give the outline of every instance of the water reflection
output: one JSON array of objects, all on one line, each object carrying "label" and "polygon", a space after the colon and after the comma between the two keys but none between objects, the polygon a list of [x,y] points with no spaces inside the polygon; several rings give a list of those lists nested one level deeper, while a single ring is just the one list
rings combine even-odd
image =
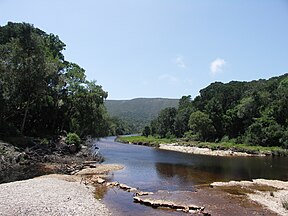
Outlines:
[{"label": "water reflection", "polygon": [[113,137],[106,139],[101,139],[97,144],[100,148],[102,153],[106,160],[106,163],[117,163],[125,165],[125,169],[116,173],[114,179],[118,181],[130,184],[135,187],[141,187],[147,190],[163,189],[166,182],[192,185],[210,183],[214,181],[243,180],[249,180],[257,178],[277,179],[282,180],[288,180],[288,157],[284,158],[262,157],[220,157],[188,154],[151,148],[143,146],[138,146],[118,143],[113,141]]},{"label": "water reflection", "polygon": [[[256,157],[218,157],[188,154],[157,149],[147,147],[124,144],[114,142],[114,137],[100,140],[96,143],[105,159],[105,163],[116,163],[124,165],[125,169],[116,172],[111,180],[121,182],[133,187],[139,187],[140,190],[147,191],[168,190],[170,191],[183,190],[193,191],[195,185],[205,184],[217,181],[242,180],[250,180],[254,178],[264,178],[271,179],[288,180],[288,158]],[[155,215],[155,210],[133,203],[132,195],[126,192],[109,189],[104,197],[104,202],[114,210],[113,215]],[[170,215],[167,211],[163,212],[157,211],[157,215]],[[171,212],[171,215],[178,215],[178,212]]]},{"label": "water reflection", "polygon": [[157,163],[156,162],[155,166],[159,179],[165,179],[180,185],[182,190],[191,190],[193,187],[193,185],[206,184],[215,181],[219,181],[223,179],[222,176],[215,173],[208,172],[204,170],[197,169],[192,167],[177,164]]},{"label": "water reflection", "polygon": [[196,155],[165,151],[155,150],[153,154],[157,154],[160,159],[166,154],[170,161],[159,161],[155,163],[155,167],[160,178],[175,176],[181,177],[181,179],[190,179],[195,184],[210,183],[214,181],[243,180],[251,180],[257,178],[261,178],[285,180],[288,180],[288,158],[258,157],[219,157],[200,155]]}]

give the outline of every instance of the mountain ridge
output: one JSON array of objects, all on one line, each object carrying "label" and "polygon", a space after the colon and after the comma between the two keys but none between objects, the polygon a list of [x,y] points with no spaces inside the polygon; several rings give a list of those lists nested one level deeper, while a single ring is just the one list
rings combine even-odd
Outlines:
[{"label": "mountain ridge", "polygon": [[169,107],[178,107],[179,99],[163,98],[159,97],[155,98],[144,98],[136,98],[125,100],[106,100],[105,105],[110,116],[112,117],[116,117],[128,123],[132,128],[133,132],[141,132],[143,128],[150,123],[150,121],[156,117],[162,109]]}]

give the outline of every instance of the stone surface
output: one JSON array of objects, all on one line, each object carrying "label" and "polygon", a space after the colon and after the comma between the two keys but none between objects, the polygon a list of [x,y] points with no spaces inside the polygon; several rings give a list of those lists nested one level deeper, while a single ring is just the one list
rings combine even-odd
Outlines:
[{"label": "stone surface", "polygon": [[106,207],[93,197],[93,192],[94,188],[85,185],[78,182],[70,182],[56,178],[47,176],[47,177],[38,178],[22,181],[13,182],[0,185],[0,215],[4,216],[15,215],[22,216],[27,215],[31,216],[42,215],[61,215],[68,216],[74,215],[93,216],[102,216],[111,215]]}]

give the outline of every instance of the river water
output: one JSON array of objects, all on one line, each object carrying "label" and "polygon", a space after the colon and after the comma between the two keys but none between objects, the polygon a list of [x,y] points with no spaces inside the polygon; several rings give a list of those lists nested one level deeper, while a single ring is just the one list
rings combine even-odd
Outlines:
[{"label": "river water", "polygon": [[[249,180],[257,178],[288,180],[288,157],[221,157],[198,155],[189,154],[158,149],[150,147],[125,144],[114,142],[115,137],[109,137],[98,140],[94,143],[100,150],[105,159],[105,163],[112,163],[121,164],[125,166],[123,170],[114,172],[111,180],[126,184],[130,186],[138,188],[143,191],[150,191],[154,192],[159,190],[180,191],[193,191],[195,185],[207,184],[217,181],[242,180]],[[137,204],[133,202],[132,194],[115,189],[111,189],[103,193],[103,201],[112,211],[113,215],[126,215],[181,215],[181,213],[154,209]]]}]

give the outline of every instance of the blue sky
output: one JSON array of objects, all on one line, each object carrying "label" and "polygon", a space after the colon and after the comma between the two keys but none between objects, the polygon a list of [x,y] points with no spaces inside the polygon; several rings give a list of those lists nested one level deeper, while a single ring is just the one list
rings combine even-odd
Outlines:
[{"label": "blue sky", "polygon": [[85,68],[88,80],[96,80],[109,94],[108,99],[129,99],[139,97],[158,97],[179,98],[184,95],[190,95],[194,98],[198,94],[199,90],[216,81],[227,82],[234,80],[247,81],[281,75],[288,72],[288,0],[101,0],[51,0],[47,1],[31,0],[0,0],[0,26],[6,25],[8,21],[30,23],[48,33],[57,34],[66,45],[64,53],[66,60],[74,62]]}]

